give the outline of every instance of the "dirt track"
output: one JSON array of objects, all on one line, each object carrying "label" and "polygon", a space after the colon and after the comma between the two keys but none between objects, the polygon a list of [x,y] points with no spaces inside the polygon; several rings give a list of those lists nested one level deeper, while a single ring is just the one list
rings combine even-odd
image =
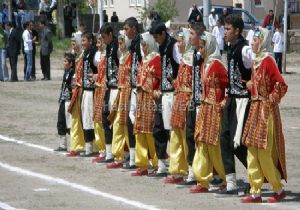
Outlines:
[{"label": "dirt track", "polygon": [[[285,187],[289,195],[285,202],[278,204],[246,205],[240,204],[239,198],[216,199],[212,193],[204,194],[189,194],[187,189],[177,189],[172,185],[166,185],[160,180],[151,179],[144,177],[132,178],[129,173],[106,169],[104,165],[93,165],[90,158],[68,158],[56,153],[43,151],[39,148],[34,148],[21,144],[6,141],[0,136],[0,207],[5,209],[1,203],[5,203],[17,209],[120,209],[139,209],[131,204],[113,200],[114,196],[120,196],[128,200],[137,201],[146,205],[149,210],[151,205],[159,209],[244,209],[300,209],[300,152],[300,126],[299,122],[300,116],[300,71],[299,67],[300,63],[299,53],[288,56],[288,71],[292,74],[283,75],[290,89],[280,105],[286,143],[288,174],[288,182]],[[37,82],[25,82],[21,81],[17,83],[0,82],[0,135],[34,144],[52,148],[57,147],[58,139],[56,132],[56,126],[59,90],[62,76],[62,54],[57,53],[51,61],[52,81],[40,81],[41,73],[39,66],[39,58],[36,62],[37,68]],[[85,191],[81,188],[74,189],[74,185],[65,185],[56,180],[48,181],[32,174],[25,176],[23,169],[33,172],[50,176],[54,178],[60,178],[66,181],[90,187],[97,191],[98,195]],[[238,178],[246,181],[246,171],[238,164]],[[19,79],[23,78],[22,69],[23,59],[19,59],[18,69]],[[265,186],[264,200],[270,195],[269,186]],[[109,193],[109,198],[104,198],[100,191]],[[14,170],[11,166],[20,168]]]}]

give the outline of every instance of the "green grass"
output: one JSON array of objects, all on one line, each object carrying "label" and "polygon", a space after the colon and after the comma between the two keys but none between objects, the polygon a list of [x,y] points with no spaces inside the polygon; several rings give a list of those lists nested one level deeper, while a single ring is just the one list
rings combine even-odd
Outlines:
[{"label": "green grass", "polygon": [[57,36],[53,36],[52,40],[53,42],[53,47],[54,51],[66,51],[70,49],[71,45],[71,39],[69,38],[58,39],[58,37]]}]

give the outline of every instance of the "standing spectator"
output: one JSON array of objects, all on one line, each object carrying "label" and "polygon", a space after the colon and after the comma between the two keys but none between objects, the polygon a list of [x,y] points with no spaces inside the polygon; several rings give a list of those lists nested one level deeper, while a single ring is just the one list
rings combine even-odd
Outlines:
[{"label": "standing spectator", "polygon": [[218,18],[219,20],[218,15],[215,14],[215,10],[214,7],[211,11],[211,14],[209,16],[209,29],[212,31],[215,26],[216,26],[217,22]]},{"label": "standing spectator", "polygon": [[38,13],[41,15],[45,15],[48,21],[50,21],[51,20],[50,15],[50,6],[48,2],[48,0],[41,0],[41,1],[39,5],[39,9]]},{"label": "standing spectator", "polygon": [[8,22],[8,8],[6,4],[3,4],[2,7],[3,7],[2,14],[2,23],[5,24]]},{"label": "standing spectator", "polygon": [[18,81],[17,70],[17,66],[18,56],[20,52],[20,37],[17,32],[17,31],[13,26],[12,22],[8,22],[6,25],[7,30],[9,34],[8,37],[7,51],[10,63],[11,69],[11,81],[13,82]]},{"label": "standing spectator", "polygon": [[216,37],[217,45],[220,51],[221,56],[224,49],[224,27],[221,23],[221,20],[219,20],[218,19],[217,24],[213,29],[212,34]]},{"label": "standing spectator", "polygon": [[36,80],[36,67],[35,63],[36,49],[36,45],[38,42],[38,36],[39,38],[38,34],[37,30],[36,30],[33,28],[32,27],[31,33],[32,37],[36,37],[36,40],[32,43],[33,47],[32,58],[32,64],[31,79]]},{"label": "standing spectator", "polygon": [[272,42],[274,43],[274,47],[273,51],[275,56],[275,58],[278,68],[281,74],[282,72],[282,58],[283,48],[284,38],[282,29],[282,25],[279,25],[279,26],[276,31],[274,35],[273,34]]},{"label": "standing spectator", "polygon": [[249,46],[251,46],[253,39],[256,27],[256,26],[255,22],[252,22],[251,24],[251,28],[248,32],[246,38],[247,42],[248,40]]},{"label": "standing spectator", "polygon": [[86,28],[84,23],[81,23],[79,27],[79,29],[75,34],[74,32],[73,36],[75,39],[79,47],[81,48],[81,36],[85,31],[86,33]]},{"label": "standing spectator", "polygon": [[115,11],[114,11],[112,16],[111,17],[111,22],[113,22],[118,23],[119,21],[119,19]]},{"label": "standing spectator", "polygon": [[107,23],[108,21],[108,16],[105,9],[104,11],[103,9],[103,23]]},{"label": "standing spectator", "polygon": [[40,23],[41,34],[40,35],[41,46],[40,55],[40,60],[42,72],[44,77],[43,76],[42,80],[49,80],[51,79],[50,74],[50,55],[53,49],[52,39],[52,35],[51,32],[46,25],[46,23],[43,19]]},{"label": "standing spectator", "polygon": [[67,37],[71,37],[72,35],[72,29],[73,13],[72,15],[73,8],[68,4],[66,4],[63,11],[65,23],[64,25],[65,29],[65,34]]},{"label": "standing spectator", "polygon": [[30,31],[31,32],[33,25],[34,24],[31,22],[25,23],[24,27],[25,29],[25,30],[22,35],[24,46],[24,50],[26,57],[26,62],[27,60],[26,67],[26,74],[25,79],[26,81],[30,81],[31,79],[32,63],[32,49],[33,51],[32,42],[34,42],[36,39],[36,37],[34,37],[32,38]]},{"label": "standing spectator", "polygon": [[[269,10],[269,13],[265,18],[262,26],[263,28],[267,28],[269,30],[273,30],[274,27],[277,28],[279,24],[275,16],[274,15],[273,10]],[[274,20],[275,17],[275,22]],[[274,26],[273,24],[274,22]]]},{"label": "standing spectator", "polygon": [[[229,9],[227,8],[223,8],[223,13],[219,15],[219,19],[224,26],[224,24],[225,18],[230,14],[229,11]],[[232,12],[231,10],[230,12]]]},{"label": "standing spectator", "polygon": [[7,35],[3,29],[2,24],[0,24],[0,81],[8,81],[9,77],[8,70],[6,63],[6,48],[7,39]]},{"label": "standing spectator", "polygon": [[193,4],[193,5],[189,12],[189,16],[188,20],[189,24],[191,22],[202,22],[202,17],[200,11],[198,9],[196,4]]}]

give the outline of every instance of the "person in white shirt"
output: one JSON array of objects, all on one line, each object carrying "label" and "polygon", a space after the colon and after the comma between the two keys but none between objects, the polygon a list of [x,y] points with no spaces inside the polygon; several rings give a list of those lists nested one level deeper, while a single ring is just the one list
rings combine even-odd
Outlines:
[{"label": "person in white shirt", "polygon": [[33,23],[31,22],[27,22],[29,23],[25,23],[24,26],[25,29],[22,35],[23,40],[24,44],[24,50],[26,55],[27,65],[25,79],[26,81],[30,81],[31,80],[30,75],[31,77],[32,65],[32,55],[33,49],[32,42],[36,40],[36,37],[33,37],[32,39],[31,35],[30,31],[31,31],[33,27]]},{"label": "person in white shirt", "polygon": [[216,38],[218,47],[219,47],[220,52],[221,56],[224,49],[224,26],[221,24],[221,20],[219,20],[218,19],[217,24],[213,29],[212,33]]},{"label": "person in white shirt", "polygon": [[278,25],[280,26],[276,29],[276,31],[273,36],[272,41],[274,44],[274,48],[273,50],[275,58],[278,68],[281,74],[282,72],[282,58],[283,46],[284,38],[282,29],[282,25]]},{"label": "person in white shirt", "polygon": [[246,38],[247,42],[248,40],[249,45],[250,47],[253,40],[254,35],[256,27],[255,23],[253,21],[251,24],[251,28],[248,32]]},{"label": "person in white shirt", "polygon": [[217,22],[218,18],[219,20],[218,15],[215,14],[215,10],[214,7],[211,11],[211,14],[209,16],[209,28],[212,32],[212,29],[216,26]]}]

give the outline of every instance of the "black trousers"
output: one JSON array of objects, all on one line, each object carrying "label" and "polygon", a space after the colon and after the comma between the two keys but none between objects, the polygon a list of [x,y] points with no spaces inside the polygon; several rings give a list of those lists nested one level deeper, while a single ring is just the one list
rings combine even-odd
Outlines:
[{"label": "black trousers", "polygon": [[[236,103],[236,99],[237,98],[229,96],[224,109],[222,125],[221,138],[220,142],[221,144],[221,148],[222,158],[226,175],[229,174],[234,173],[236,172],[235,167],[235,162],[234,155],[240,160],[243,165],[247,168],[247,147],[241,144],[240,146],[235,149],[234,146],[234,141],[233,141],[235,134],[237,126]],[[245,113],[244,124],[245,124],[248,114],[250,106],[250,103],[248,103]]]},{"label": "black trousers", "polygon": [[128,115],[128,123],[127,121],[128,132],[129,144],[130,148],[135,148],[136,140],[135,141],[135,136],[133,132],[133,125]]},{"label": "black trousers", "polygon": [[18,57],[17,55],[12,55],[14,56],[10,56],[9,59],[10,64],[11,68],[11,81],[18,81],[17,69],[17,65]]},{"label": "black trousers", "polygon": [[279,70],[281,74],[282,72],[282,53],[274,53],[275,59]]},{"label": "black trousers", "polygon": [[109,113],[110,115],[109,107],[109,103],[110,93],[111,89],[109,88],[108,88],[105,95],[104,99],[105,105],[102,117],[102,122],[105,134],[105,143],[108,144],[112,144],[112,131],[113,127],[111,126],[110,128],[110,121],[108,119]]},{"label": "black trousers", "polygon": [[170,138],[170,131],[165,129],[164,130],[164,125],[162,115],[162,94],[156,102],[155,119],[155,121],[153,131],[153,136],[155,140],[155,146],[158,159],[166,159],[167,155],[166,149],[167,151],[167,145],[168,141]]},{"label": "black trousers", "polygon": [[43,75],[44,75],[44,78],[51,79],[50,70],[50,54],[46,55],[42,55],[42,53],[40,53],[40,63]]},{"label": "black trousers", "polygon": [[186,123],[186,140],[188,147],[188,162],[191,167],[192,165],[195,153],[196,148],[195,143],[194,137],[196,118],[196,105],[192,102],[189,107],[187,114]]},{"label": "black trousers", "polygon": [[63,135],[70,134],[70,129],[67,128],[66,120],[65,109],[65,101],[61,101],[59,105],[58,115],[57,126],[57,130],[59,135]]}]

